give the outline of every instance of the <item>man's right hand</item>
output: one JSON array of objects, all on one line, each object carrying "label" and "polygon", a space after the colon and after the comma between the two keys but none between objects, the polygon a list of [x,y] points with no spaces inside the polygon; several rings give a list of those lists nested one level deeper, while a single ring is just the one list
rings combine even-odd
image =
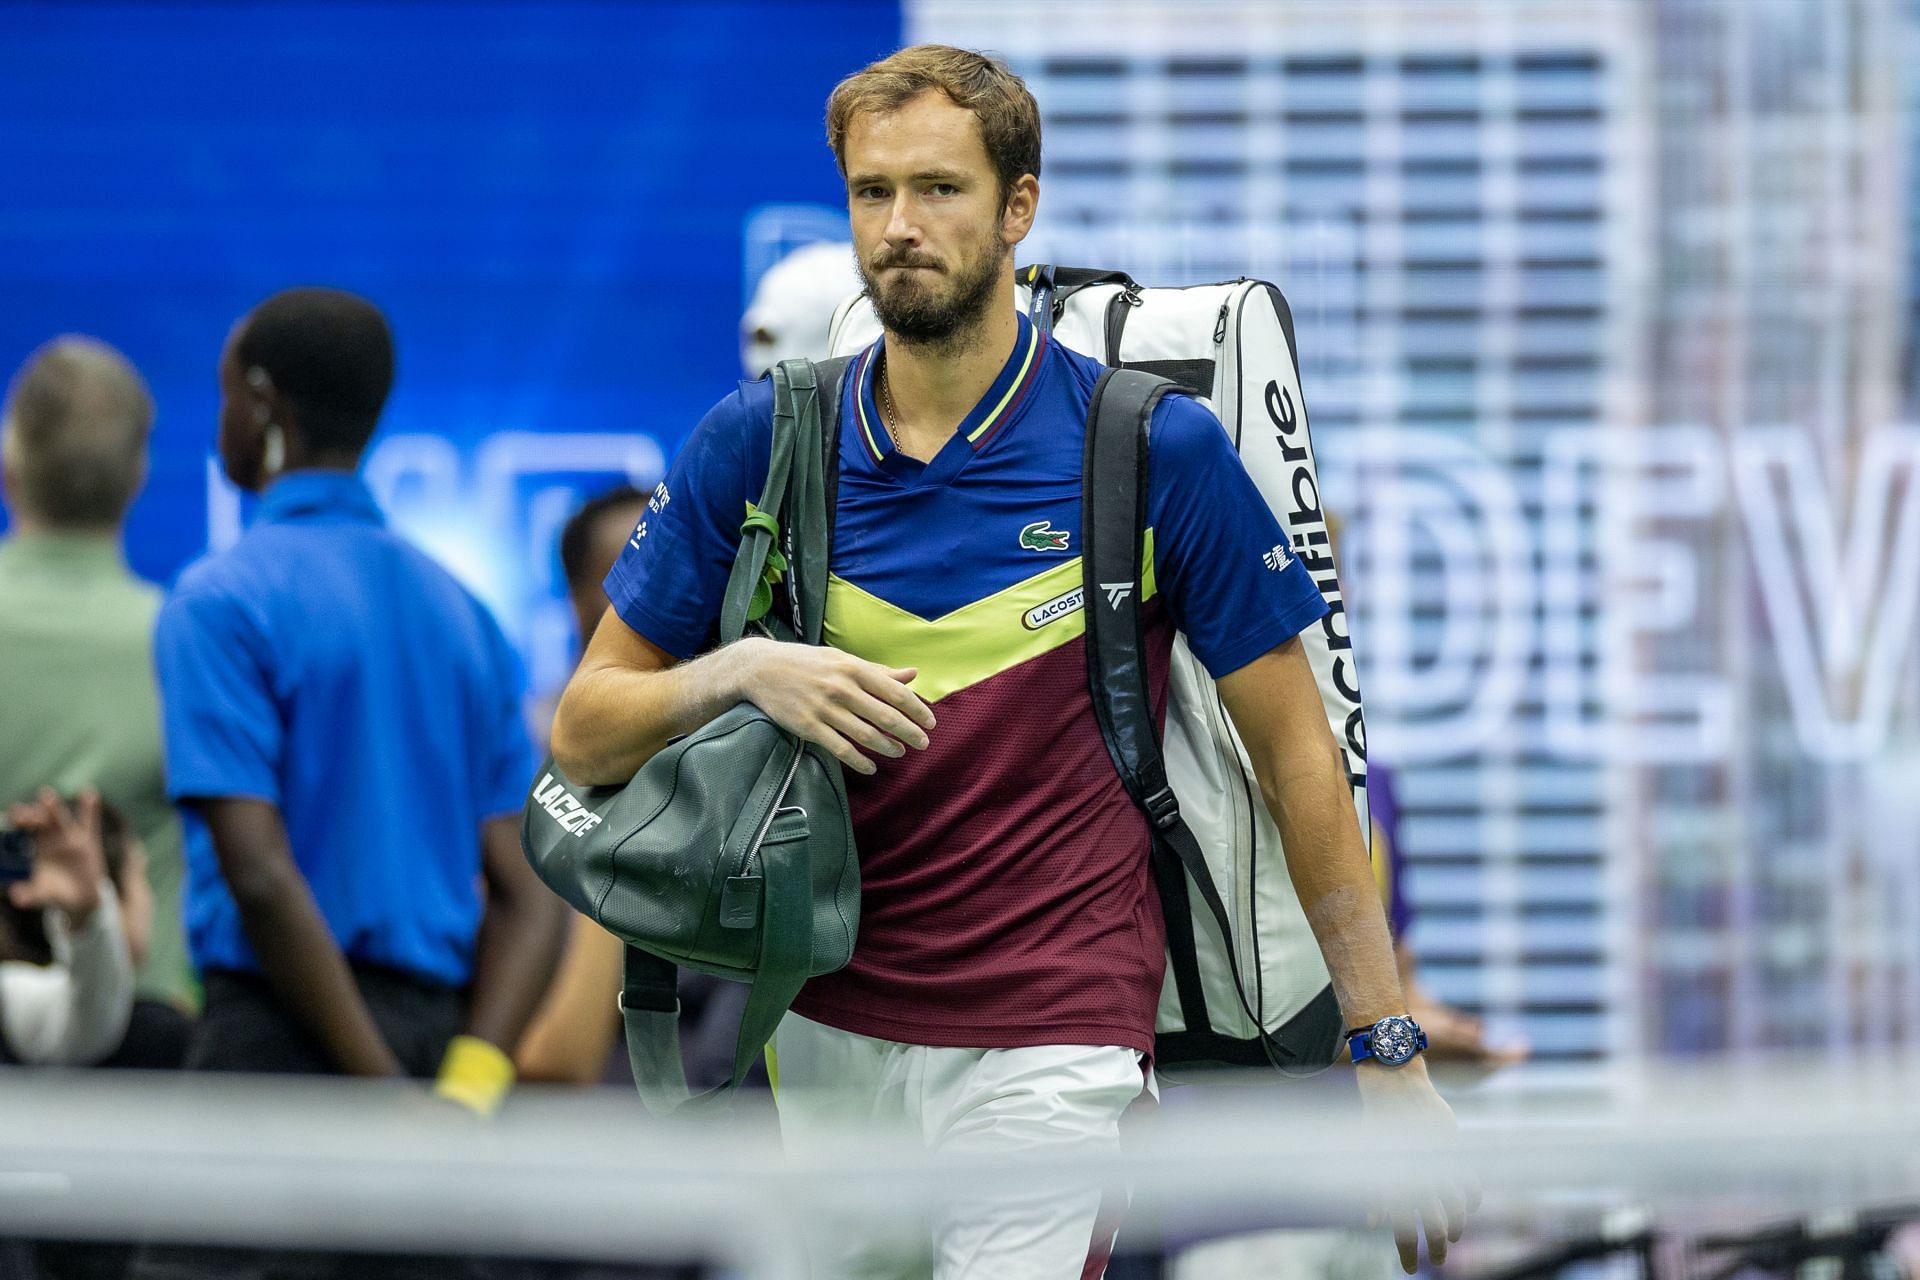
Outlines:
[{"label": "man's right hand", "polygon": [[898,757],[926,746],[936,718],[923,700],[908,687],[917,670],[888,668],[832,648],[751,637],[683,662],[632,629],[610,607],[562,696],[552,727],[551,746],[555,760],[571,781],[588,786],[625,785],[654,754],[677,736],[691,733],[744,700],[752,702],[783,728],[825,749],[849,769],[869,776],[878,770],[873,757]]},{"label": "man's right hand", "polygon": [[847,768],[871,776],[879,768],[871,756],[900,758],[908,748],[925,749],[936,722],[933,712],[909,686],[918,674],[915,668],[891,669],[833,648],[752,638],[740,641],[712,656],[718,661],[734,663],[741,694],[788,731],[827,750]]}]

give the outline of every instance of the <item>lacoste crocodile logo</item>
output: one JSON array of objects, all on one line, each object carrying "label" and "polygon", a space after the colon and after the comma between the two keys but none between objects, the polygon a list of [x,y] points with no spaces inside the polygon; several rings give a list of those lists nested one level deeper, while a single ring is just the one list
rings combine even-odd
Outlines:
[{"label": "lacoste crocodile logo", "polygon": [[1068,549],[1070,535],[1068,531],[1051,529],[1050,521],[1043,520],[1029,524],[1022,529],[1019,536],[1019,544],[1022,549],[1035,552],[1064,551]]}]

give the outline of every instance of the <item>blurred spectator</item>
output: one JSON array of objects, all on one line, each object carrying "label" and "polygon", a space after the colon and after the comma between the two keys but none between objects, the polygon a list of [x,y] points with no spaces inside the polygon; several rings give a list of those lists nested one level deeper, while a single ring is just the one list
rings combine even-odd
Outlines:
[{"label": "blurred spectator", "polygon": [[[7,821],[31,837],[27,878],[10,883],[0,905],[0,1061],[40,1066],[177,1067],[184,1044],[185,1017],[170,1006],[135,1001],[135,969],[149,948],[154,904],[146,879],[144,847],[122,815],[90,789],[70,804],[45,788],[34,801],[9,807]],[[9,1241],[0,1246],[0,1276],[30,1280],[118,1280],[125,1272],[133,1247],[112,1241]],[[129,1026],[136,1012],[148,1013],[148,1027]],[[156,1011],[168,1019],[157,1033],[151,1021]]]},{"label": "blurred spectator", "polygon": [[[622,983],[623,948],[619,940],[586,917],[575,915],[559,971],[516,1054],[516,1066],[522,1079],[555,1083],[590,1084],[608,1080],[631,1084],[622,1046],[616,1002]],[[646,508],[647,496],[624,484],[588,500],[569,519],[561,534],[559,553],[582,649],[608,606],[600,584]]]},{"label": "blurred spectator", "polygon": [[137,1004],[121,1065],[175,1065],[184,1051],[187,1018],[199,999],[183,937],[180,903],[182,867],[179,824],[165,794],[158,705],[151,661],[152,635],[161,593],[130,573],[121,554],[124,518],[145,480],[153,405],[138,373],[116,350],[91,338],[67,336],[48,343],[32,355],[13,380],[0,423],[0,479],[12,524],[0,547],[0,806],[30,800],[45,786],[67,795],[92,787],[126,817],[146,854],[154,899],[150,942],[136,978]]},{"label": "blurred spectator", "polygon": [[627,539],[632,536],[649,498],[631,485],[621,485],[590,498],[575,511],[561,531],[559,554],[575,619],[580,648],[584,648],[609,604],[601,584]]},{"label": "blurred spectator", "polygon": [[[563,907],[535,878],[519,848],[517,823],[532,763],[521,714],[517,660],[487,610],[432,560],[390,531],[356,470],[391,386],[394,356],[385,318],[366,300],[330,289],[295,289],[270,297],[234,327],[219,362],[221,460],[235,484],[263,495],[255,522],[233,547],[190,566],[160,615],[156,644],[163,697],[169,791],[188,813],[189,937],[204,974],[207,1007],[189,1050],[190,1069],[437,1078],[441,1094],[486,1111],[513,1079],[510,1055],[550,976],[564,933]],[[372,1259],[279,1259],[233,1250],[149,1249],[135,1273],[142,1276],[387,1275]]]},{"label": "blurred spectator", "polygon": [[[576,918],[559,975],[522,1043],[516,1066],[526,1079],[577,1085],[609,1080],[631,1083],[615,1003],[622,981],[622,947],[617,939],[585,918]],[[742,370],[749,378],[762,378],[777,361],[789,358],[827,359],[830,323],[839,304],[861,290],[850,242],[815,242],[790,252],[763,275],[741,323]],[[623,486],[588,501],[572,516],[562,534],[560,552],[582,650],[609,605],[602,584],[643,512],[647,497]],[[680,976],[682,1047],[689,1083],[696,1089],[716,1086],[728,1079],[746,988],[685,969]],[[764,1066],[757,1066],[747,1084],[765,1087]]]},{"label": "blurred spectator", "polygon": [[[609,1082],[632,1086],[616,1001],[623,981],[623,948],[618,939],[585,917],[575,916],[561,967],[516,1054],[516,1068],[525,1080],[582,1085]],[[582,650],[609,605],[601,584],[644,511],[649,498],[627,485],[590,498],[571,516],[563,530],[558,548]],[[690,1083],[696,1088],[715,1086],[728,1078],[746,989],[703,974],[683,970],[680,978],[683,1048]]]},{"label": "blurred spectator", "polygon": [[838,304],[862,290],[853,262],[853,246],[846,242],[816,242],[791,251],[763,275],[741,324],[743,370],[749,378],[759,378],[783,358],[804,357],[820,361],[828,356],[829,327]]},{"label": "blurred spectator", "polygon": [[31,1065],[81,1066],[99,1062],[120,1046],[133,1005],[136,955],[145,948],[150,903],[137,912],[125,908],[121,889],[131,869],[127,855],[129,832],[120,814],[103,805],[97,792],[85,791],[71,807],[48,788],[36,800],[10,806],[6,817],[13,830],[32,837],[29,875],[6,886],[6,910],[0,912],[0,1048],[9,1059]]},{"label": "blurred spectator", "polygon": [[1483,1021],[1432,997],[1420,981],[1418,960],[1408,938],[1415,917],[1404,893],[1402,847],[1394,772],[1382,763],[1369,762],[1368,783],[1374,865],[1395,940],[1395,957],[1411,1015],[1429,1037],[1428,1055],[1437,1084],[1457,1086],[1475,1083],[1501,1068],[1523,1062],[1529,1054],[1524,1043],[1497,1047],[1488,1041]]}]

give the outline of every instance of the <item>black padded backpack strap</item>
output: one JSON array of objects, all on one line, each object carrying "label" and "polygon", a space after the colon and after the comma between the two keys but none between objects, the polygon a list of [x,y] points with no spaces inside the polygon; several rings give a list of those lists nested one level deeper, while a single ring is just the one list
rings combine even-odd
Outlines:
[{"label": "black padded backpack strap", "polygon": [[[1082,512],[1083,581],[1090,687],[1097,723],[1127,792],[1148,818],[1153,839],[1152,868],[1167,926],[1169,964],[1185,1025],[1206,1035],[1211,1026],[1198,965],[1190,892],[1197,892],[1221,934],[1242,1009],[1257,1028],[1261,1020],[1250,1007],[1236,957],[1230,916],[1197,841],[1184,821],[1167,776],[1151,699],[1141,601],[1151,418],[1160,400],[1176,386],[1169,381],[1137,370],[1110,369],[1101,375],[1090,405],[1084,457]],[[1270,1060],[1281,1066],[1290,1057],[1261,1026],[1259,1037]]]}]

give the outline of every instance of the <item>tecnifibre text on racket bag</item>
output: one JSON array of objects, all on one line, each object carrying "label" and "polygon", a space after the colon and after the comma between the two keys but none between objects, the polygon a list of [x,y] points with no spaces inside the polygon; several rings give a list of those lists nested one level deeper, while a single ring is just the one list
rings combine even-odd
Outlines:
[{"label": "tecnifibre text on racket bag", "polygon": [[[1169,919],[1169,967],[1158,1014],[1156,1065],[1166,1077],[1213,1067],[1277,1065],[1300,1073],[1326,1066],[1337,1053],[1343,1024],[1320,951],[1290,882],[1278,832],[1266,810],[1247,753],[1228,718],[1209,675],[1180,637],[1174,644],[1163,749],[1166,775],[1232,927],[1227,939],[1199,891],[1189,896],[1190,929]],[[1277,287],[1254,279],[1182,288],[1142,288],[1121,272],[1030,265],[1018,272],[1017,304],[1062,342],[1109,365],[1156,373],[1207,402],[1219,416],[1248,471],[1330,606],[1330,615],[1301,635],[1336,740],[1342,750],[1362,832],[1368,831],[1364,721],[1348,626],[1322,506],[1302,395],[1290,309]],[[855,352],[879,336],[880,326],[864,296],[844,302],[834,318],[829,345],[835,355]],[[1182,955],[1181,936],[1192,937],[1191,953]]]}]

